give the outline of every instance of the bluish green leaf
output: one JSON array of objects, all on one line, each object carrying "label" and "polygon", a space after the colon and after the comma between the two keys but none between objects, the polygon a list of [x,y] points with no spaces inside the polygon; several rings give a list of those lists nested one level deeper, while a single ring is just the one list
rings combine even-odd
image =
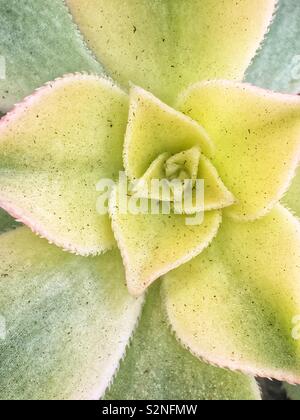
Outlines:
[{"label": "bluish green leaf", "polygon": [[103,395],[115,372],[122,357],[140,313],[142,301],[130,297],[124,284],[124,270],[117,250],[96,258],[83,258],[64,252],[33,235],[27,228],[21,228],[0,236],[0,399],[28,400],[79,399],[98,399]]},{"label": "bluish green leaf", "polygon": [[300,89],[300,4],[299,0],[279,0],[277,13],[274,21],[266,38],[263,48],[253,62],[247,73],[247,81],[259,86],[277,91],[292,93],[298,93]]},{"label": "bluish green leaf", "polygon": [[[62,0],[0,0],[0,64],[2,68],[0,82],[0,111],[6,112],[14,104],[33,92],[34,89],[49,81],[66,73],[84,71],[102,73],[102,67],[96,61],[85,45],[83,39],[72,21],[67,9]],[[5,65],[5,72],[2,66]]]}]

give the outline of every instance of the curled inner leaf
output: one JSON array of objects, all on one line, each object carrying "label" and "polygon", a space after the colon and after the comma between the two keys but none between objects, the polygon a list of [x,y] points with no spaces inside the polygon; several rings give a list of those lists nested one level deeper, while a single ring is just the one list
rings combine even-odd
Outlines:
[{"label": "curled inner leaf", "polygon": [[[209,210],[218,209],[230,206],[236,201],[224,184],[208,157],[214,155],[214,147],[213,142],[201,125],[165,104],[149,93],[138,87],[134,87],[131,92],[130,99],[130,110],[124,150],[124,163],[128,177],[137,181],[132,191],[136,197],[168,202],[172,202],[172,207],[177,214],[193,214]],[[198,189],[200,189],[204,198],[199,198]]]},{"label": "curled inner leaf", "polygon": [[[143,177],[139,181],[134,189],[137,196],[145,198],[149,198],[159,200],[175,201],[179,198],[175,196],[177,191],[180,196],[180,191],[176,188],[171,188],[173,182],[174,187],[177,181],[179,187],[184,187],[185,180],[191,180],[193,185],[197,178],[199,165],[201,154],[200,148],[196,146],[190,150],[181,152],[172,156],[168,153],[161,154],[150,166]],[[156,189],[155,185],[157,181],[161,181],[161,183],[157,183]]]}]

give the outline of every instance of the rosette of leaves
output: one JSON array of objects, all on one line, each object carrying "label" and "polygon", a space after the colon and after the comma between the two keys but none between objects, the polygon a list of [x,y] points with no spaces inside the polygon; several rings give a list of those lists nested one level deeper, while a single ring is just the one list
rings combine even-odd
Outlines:
[{"label": "rosette of leaves", "polygon": [[[299,177],[296,173],[300,154],[300,99],[294,94],[298,88],[296,60],[300,10],[297,1],[251,0],[234,1],[198,0],[125,0],[69,0],[8,2],[0,1],[1,54],[6,61],[6,78],[0,81],[0,111],[5,115],[0,123],[0,207],[26,226],[7,232],[13,226],[5,213],[1,214],[0,279],[0,315],[6,330],[0,340],[0,397],[7,399],[261,399],[255,376],[300,383],[300,343],[293,334],[293,321],[300,313],[300,272]],[[119,192],[118,175],[123,169],[131,181],[138,181],[135,193],[138,200],[162,202],[165,197],[149,195],[144,187],[154,179],[204,180],[205,192],[203,224],[186,224],[187,216],[197,217],[198,208],[179,212],[175,195],[169,199],[171,214],[134,214],[120,211],[117,201]],[[96,210],[98,181],[105,178],[115,181],[116,185],[109,196],[109,214],[99,214]],[[254,57],[268,31],[264,46],[254,61]],[[247,68],[247,78],[251,85],[243,82]]]}]

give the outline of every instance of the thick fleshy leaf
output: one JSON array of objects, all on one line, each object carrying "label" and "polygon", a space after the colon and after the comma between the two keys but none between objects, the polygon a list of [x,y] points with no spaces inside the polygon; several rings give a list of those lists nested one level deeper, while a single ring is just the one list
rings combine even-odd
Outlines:
[{"label": "thick fleshy leaf", "polygon": [[96,185],[101,178],[113,179],[118,177],[118,171],[122,169],[122,150],[128,112],[128,96],[105,79],[92,76],[76,75],[66,77],[47,85],[25,101],[3,119],[0,124],[0,206],[29,226],[33,230],[57,245],[69,250],[83,255],[99,253],[110,248],[115,244],[108,215],[97,215],[97,196]]},{"label": "thick fleshy leaf", "polygon": [[143,0],[127,0],[122,2],[114,0],[65,0],[88,43],[114,79],[126,86],[131,81],[150,91],[168,103],[172,103],[180,91],[196,81],[220,78],[241,80],[269,25],[274,11],[275,0],[244,0],[240,1],[232,0],[221,1],[217,0],[159,0],[155,1]]},{"label": "thick fleshy leaf", "polygon": [[179,109],[189,115],[203,126],[216,146],[216,152],[212,161],[225,184],[237,199],[237,204],[227,209],[227,214],[238,220],[252,220],[265,215],[282,197],[287,190],[295,173],[300,158],[300,96],[277,94],[248,85],[225,81],[214,81],[196,85],[187,90],[181,97],[179,101]]},{"label": "thick fleshy leaf", "polygon": [[0,210],[0,233],[2,233],[10,230],[15,228],[15,227],[19,226],[19,223],[17,222],[12,218],[4,211],[1,208]]},{"label": "thick fleshy leaf", "polygon": [[[162,275],[188,261],[203,251],[209,244],[215,236],[221,223],[221,215],[219,211],[205,213],[203,222],[199,224],[189,224],[185,215],[165,214],[150,214],[152,208],[146,208],[147,214],[135,214],[134,209],[130,209],[130,203],[123,211],[119,204],[122,200],[118,187],[113,192],[110,201],[110,212],[114,234],[121,251],[126,271],[126,280],[129,291],[134,295],[141,295],[147,287]],[[193,216],[193,221],[198,216]],[[137,210],[141,210],[137,205]]]},{"label": "thick fleshy leaf", "polygon": [[300,218],[300,168],[297,169],[296,175],[287,193],[284,197],[283,199],[283,203],[294,212],[297,217]]},{"label": "thick fleshy leaf", "polygon": [[102,67],[96,61],[86,47],[82,38],[73,22],[62,0],[28,0],[24,1],[14,0],[0,0],[0,58],[5,66],[4,79],[0,78],[0,111],[6,111],[26,96],[30,94],[44,83],[71,72],[84,71],[103,73]]},{"label": "thick fleshy leaf", "polygon": [[198,171],[201,155],[201,151],[200,147],[193,147],[193,148],[183,151],[172,156],[166,161],[165,166],[165,170],[166,176],[170,179],[174,179],[181,180],[190,179],[193,181],[197,180]]},{"label": "thick fleshy leaf", "polygon": [[296,93],[300,92],[300,27],[299,23],[300,11],[300,2],[297,0],[279,0],[276,15],[269,32],[266,37],[263,48],[256,57],[247,72],[247,81],[256,85],[276,91],[291,93]]},{"label": "thick fleshy leaf", "polygon": [[2,335],[0,341],[0,399],[98,399],[105,391],[117,369],[140,313],[142,302],[129,296],[124,284],[124,272],[119,253],[114,251],[97,258],[84,258],[65,253],[32,234],[26,227],[0,236],[0,312],[1,326],[6,325],[6,331],[2,328]]},{"label": "thick fleshy leaf", "polygon": [[130,108],[124,150],[124,163],[127,174],[131,178],[141,178],[146,172],[152,163],[161,155],[165,153],[172,155],[182,152],[197,146],[207,155],[211,155],[213,151],[213,144],[202,127],[188,117],[168,106],[149,93],[140,88],[136,87],[131,89],[130,100]]},{"label": "thick fleshy leaf", "polygon": [[287,384],[285,384],[284,387],[287,393],[289,399],[297,401],[300,401],[300,387],[298,386],[291,385]]},{"label": "thick fleshy leaf", "polygon": [[300,224],[283,206],[277,205],[271,213],[258,221],[246,223],[237,223],[227,218],[224,219],[218,235],[209,248],[191,262],[168,274],[164,284],[164,293],[169,319],[178,337],[193,353],[210,362],[220,366],[240,370],[258,376],[270,377],[294,383],[300,383],[300,342],[295,335],[295,319],[300,313]]},{"label": "thick fleshy leaf", "polygon": [[253,400],[260,399],[260,393],[255,380],[244,375],[231,372],[211,366],[201,362],[193,356],[179,344],[171,333],[168,324],[161,302],[159,285],[155,285],[149,292],[139,325],[135,332],[130,346],[110,389],[104,397],[108,400]]}]

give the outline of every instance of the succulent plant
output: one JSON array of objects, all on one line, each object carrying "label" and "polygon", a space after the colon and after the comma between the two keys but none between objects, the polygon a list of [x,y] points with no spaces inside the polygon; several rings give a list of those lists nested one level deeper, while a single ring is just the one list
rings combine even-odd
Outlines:
[{"label": "succulent plant", "polygon": [[[300,385],[300,221],[300,178],[298,170],[300,154],[300,84],[299,33],[300,8],[298,0],[223,0],[65,0],[10,0],[9,4],[0,0],[0,55],[3,59],[0,90],[0,174],[0,286],[0,399],[155,399],[256,400],[262,397],[255,377],[271,378]],[[182,204],[190,189],[189,206]],[[202,189],[202,200],[198,201],[198,184]],[[297,386],[290,395],[297,395]]]}]

